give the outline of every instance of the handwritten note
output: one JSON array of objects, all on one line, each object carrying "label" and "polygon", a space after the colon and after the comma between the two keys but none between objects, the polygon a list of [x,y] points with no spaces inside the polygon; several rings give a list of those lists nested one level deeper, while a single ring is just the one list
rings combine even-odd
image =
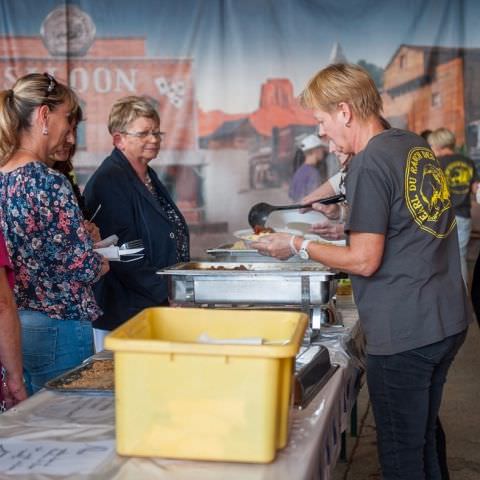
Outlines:
[{"label": "handwritten note", "polygon": [[36,442],[11,439],[0,439],[0,472],[12,475],[40,474],[49,475],[71,475],[76,473],[87,474],[93,472],[101,463],[114,454],[114,441],[75,442],[53,441],[42,441]]},{"label": "handwritten note", "polygon": [[95,396],[72,396],[66,395],[56,397],[54,402],[51,402],[37,406],[29,415],[25,415],[24,421],[36,425],[48,425],[54,422],[64,422],[79,423],[87,425],[114,425],[114,401],[113,396],[109,397]]}]

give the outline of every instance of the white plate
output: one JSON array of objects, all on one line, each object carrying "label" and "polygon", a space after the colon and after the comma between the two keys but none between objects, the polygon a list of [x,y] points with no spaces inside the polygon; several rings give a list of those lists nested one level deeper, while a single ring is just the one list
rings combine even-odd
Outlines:
[{"label": "white plate", "polygon": [[341,240],[329,240],[315,234],[310,233],[304,235],[304,238],[307,239],[320,242],[323,243],[335,245],[340,246],[346,246],[346,241],[345,239]]},{"label": "white plate", "polygon": [[95,252],[99,253],[110,261],[120,261],[122,256],[126,256],[140,254],[145,248],[125,249],[119,249],[119,247],[111,245],[113,246],[98,248],[94,248]]},{"label": "white plate", "polygon": [[[262,237],[271,233],[263,233],[256,235],[251,228],[249,229],[244,229],[233,232],[233,235],[237,238],[241,239],[247,242],[255,241]],[[302,232],[299,230],[287,228],[275,228],[275,233],[288,233],[292,235],[302,235]]]},{"label": "white plate", "polygon": [[311,231],[312,225],[326,221],[327,219],[323,213],[311,210],[305,213],[301,213],[297,210],[278,210],[280,211],[275,211],[270,214],[267,220],[266,225],[276,230],[283,228],[298,230],[304,233],[308,233]]}]

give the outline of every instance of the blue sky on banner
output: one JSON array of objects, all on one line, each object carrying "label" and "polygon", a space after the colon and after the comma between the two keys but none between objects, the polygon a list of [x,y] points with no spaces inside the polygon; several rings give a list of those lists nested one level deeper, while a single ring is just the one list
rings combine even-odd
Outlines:
[{"label": "blue sky on banner", "polygon": [[63,4],[77,5],[92,17],[99,37],[127,36],[145,36],[148,56],[167,58],[194,58],[196,90],[200,107],[204,110],[220,109],[233,113],[254,111],[258,104],[260,85],[268,78],[290,78],[297,94],[312,74],[327,63],[334,43],[338,41],[349,61],[357,62],[360,58],[384,68],[400,44],[480,47],[480,31],[477,26],[480,15],[480,2],[476,0],[306,0],[82,0],[71,1],[50,0],[0,0],[0,34],[37,35],[43,20],[52,9]]}]

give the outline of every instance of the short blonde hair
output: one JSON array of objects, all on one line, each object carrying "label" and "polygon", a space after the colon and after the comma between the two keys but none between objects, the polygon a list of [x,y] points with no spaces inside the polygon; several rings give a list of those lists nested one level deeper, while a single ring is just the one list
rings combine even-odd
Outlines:
[{"label": "short blonde hair", "polygon": [[153,119],[158,124],[160,124],[160,118],[157,111],[147,97],[141,96],[127,96],[117,100],[112,107],[109,115],[108,124],[108,130],[112,135],[116,132],[124,133],[131,121],[132,122],[139,118],[143,117]]},{"label": "short blonde hair", "polygon": [[49,74],[32,73],[19,78],[11,89],[0,92],[0,155],[1,163],[6,163],[19,146],[20,135],[32,127],[32,115],[35,108],[45,105],[52,111],[66,103],[70,111],[70,119],[75,120],[79,106],[78,98],[71,88],[59,82]]},{"label": "short blonde hair", "polygon": [[456,138],[454,134],[451,130],[442,127],[435,130],[429,134],[427,138],[427,142],[432,146],[439,148],[449,148],[453,150],[455,147],[456,142]]},{"label": "short blonde hair", "polygon": [[382,109],[382,100],[373,80],[366,70],[357,65],[351,64],[331,64],[318,72],[308,83],[306,87],[300,95],[300,102],[303,107],[312,109],[317,108],[330,113],[336,109],[341,101],[349,104],[355,115],[364,120],[372,116],[380,117]]}]

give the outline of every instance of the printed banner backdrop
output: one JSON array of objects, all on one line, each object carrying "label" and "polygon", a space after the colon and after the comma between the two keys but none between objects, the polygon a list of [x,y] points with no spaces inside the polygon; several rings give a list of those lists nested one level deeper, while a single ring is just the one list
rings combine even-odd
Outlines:
[{"label": "printed banner backdrop", "polygon": [[[193,256],[204,256],[204,249],[234,240],[233,231],[247,227],[248,209],[257,202],[288,203],[288,185],[293,173],[295,151],[306,134],[317,132],[314,118],[296,104],[296,98],[314,72],[334,61],[347,61],[360,64],[370,71],[382,93],[385,116],[393,126],[419,132],[444,126],[455,132],[458,146],[480,164],[480,32],[477,25],[480,14],[480,3],[475,0],[343,0],[150,0],[72,1],[0,0],[0,88],[9,88],[17,77],[29,72],[50,72],[76,89],[86,113],[86,120],[80,128],[75,166],[82,185],[113,147],[106,125],[110,107],[117,98],[134,94],[147,95],[158,108],[166,135],[159,157],[150,164],[158,171],[185,215],[192,231]],[[320,172],[325,179],[339,168],[331,155],[322,162]]]}]

